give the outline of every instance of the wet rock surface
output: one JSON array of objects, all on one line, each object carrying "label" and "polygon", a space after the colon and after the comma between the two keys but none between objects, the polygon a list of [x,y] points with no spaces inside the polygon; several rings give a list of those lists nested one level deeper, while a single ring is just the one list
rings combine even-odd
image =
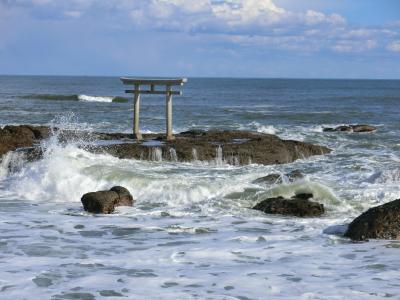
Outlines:
[{"label": "wet rock surface", "polygon": [[324,205],[316,202],[308,200],[314,196],[311,194],[298,194],[290,199],[288,199],[281,197],[269,198],[262,201],[253,207],[253,209],[262,211],[268,214],[277,214],[290,216],[305,217],[315,217],[320,216],[325,213]]},{"label": "wet rock surface", "polygon": [[83,205],[85,211],[92,213],[101,214],[109,214],[114,212],[116,206],[132,206],[134,201],[132,196],[129,191],[125,188],[120,186],[116,186],[107,191],[100,191],[87,193],[82,196],[81,201]]},{"label": "wet rock surface", "polygon": [[[242,165],[251,163],[264,164],[264,165],[289,163],[301,158],[306,158],[315,155],[321,155],[329,153],[331,150],[325,147],[297,141],[289,140],[283,140],[273,135],[242,131],[188,131],[175,135],[175,140],[171,141],[163,141],[163,135],[144,135],[144,139],[155,141],[162,141],[156,147],[159,151],[159,158],[163,160],[194,161],[192,160],[208,161],[219,159],[230,164],[238,164]],[[154,147],[150,147],[144,143],[135,144],[133,143],[119,144],[102,146],[91,150],[97,152],[106,152],[120,158],[128,158],[154,160]],[[174,155],[170,154],[173,148]]]},{"label": "wet rock surface", "polygon": [[0,128],[0,156],[10,151],[13,151],[19,148],[26,147],[32,147],[41,140],[50,136],[50,129],[45,126],[33,126],[27,125],[13,126],[9,125],[2,128]]},{"label": "wet rock surface", "polygon": [[357,241],[362,241],[370,239],[391,239],[400,240],[400,198],[391,202],[375,207],[371,208],[359,216],[350,223],[346,232],[345,231],[345,236]]},{"label": "wet rock surface", "polygon": [[376,130],[378,129],[374,126],[370,125],[342,125],[344,126],[340,126],[333,128],[324,128],[323,131],[326,132],[354,132],[358,133],[363,132],[371,132]]},{"label": "wet rock surface", "polygon": [[[243,131],[225,131],[213,130],[209,131],[191,130],[175,135],[175,139],[171,141],[164,141],[164,134],[147,134],[143,135],[144,140],[138,144],[134,139],[132,134],[114,133],[92,133],[63,131],[57,135],[61,142],[77,139],[83,140],[102,141],[106,143],[95,143],[90,146],[85,146],[86,150],[96,153],[107,153],[119,158],[130,159],[181,161],[185,162],[195,160],[225,162],[229,164],[242,165],[252,163],[268,165],[289,163],[301,158],[305,158],[315,155],[322,155],[332,152],[327,147],[291,140],[283,140],[274,135]],[[0,131],[0,138],[1,144],[0,155],[21,147],[32,147],[43,139],[48,137],[51,131],[48,127],[40,126],[7,126]],[[34,149],[26,149],[32,159],[39,159],[42,152]]]},{"label": "wet rock surface", "polygon": [[289,182],[293,182],[304,178],[304,175],[298,170],[294,170],[289,173],[285,174],[276,174],[274,173],[257,179],[253,181],[253,183],[258,184],[265,184],[269,185],[276,184],[282,184],[286,180]]}]

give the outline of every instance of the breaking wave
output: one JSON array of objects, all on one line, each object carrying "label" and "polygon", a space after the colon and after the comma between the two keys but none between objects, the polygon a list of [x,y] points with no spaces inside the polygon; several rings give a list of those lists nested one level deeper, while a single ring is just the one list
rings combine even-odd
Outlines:
[{"label": "breaking wave", "polygon": [[25,99],[43,100],[54,101],[73,101],[96,102],[103,102],[107,103],[116,102],[128,102],[129,100],[128,98],[119,96],[96,96],[81,94],[73,94],[69,95],[63,94],[31,94],[27,95],[23,95],[18,98]]}]

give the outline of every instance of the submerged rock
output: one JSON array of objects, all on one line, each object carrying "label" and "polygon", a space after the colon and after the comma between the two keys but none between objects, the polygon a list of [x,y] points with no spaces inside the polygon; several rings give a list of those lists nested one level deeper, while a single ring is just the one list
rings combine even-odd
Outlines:
[{"label": "submerged rock", "polygon": [[[253,183],[260,184],[266,184],[270,185],[275,184],[282,184],[284,180],[284,179],[281,174],[278,174],[274,173],[257,179],[253,181]],[[283,175],[288,179],[289,182],[293,182],[300,179],[304,178],[304,176],[299,170],[295,170]]]},{"label": "submerged rock", "polygon": [[311,194],[298,194],[290,199],[286,199],[282,197],[269,198],[262,201],[253,207],[253,209],[259,210],[265,213],[270,214],[277,214],[293,216],[304,217],[314,217],[322,215],[325,212],[323,204],[322,204],[308,200],[314,196]]},{"label": "submerged rock", "polygon": [[375,131],[377,129],[375,126],[369,125],[342,125],[344,126],[340,126],[333,128],[324,128],[323,131],[326,132],[369,132]]},{"label": "submerged rock", "polygon": [[345,234],[345,236],[357,241],[361,241],[371,239],[393,239],[400,240],[400,199],[393,201],[370,209],[363,213],[351,222]]},{"label": "submerged rock", "polygon": [[353,132],[371,132],[376,130],[378,129],[374,126],[368,125],[352,125],[352,128]]},{"label": "submerged rock", "polygon": [[132,196],[129,191],[125,188],[120,186],[116,186],[107,191],[100,191],[87,193],[82,196],[81,201],[83,205],[84,210],[92,213],[96,213],[109,214],[114,212],[116,206],[132,206],[134,201]]}]

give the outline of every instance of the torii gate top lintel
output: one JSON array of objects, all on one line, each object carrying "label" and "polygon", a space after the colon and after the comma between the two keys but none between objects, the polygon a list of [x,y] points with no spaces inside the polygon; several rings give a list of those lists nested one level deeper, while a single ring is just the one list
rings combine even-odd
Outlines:
[{"label": "torii gate top lintel", "polygon": [[[134,94],[134,120],[133,124],[134,134],[135,137],[139,142],[142,138],[139,128],[140,95],[141,94],[166,94],[166,122],[167,132],[166,137],[168,141],[174,139],[172,132],[172,95],[182,95],[181,91],[174,91],[170,88],[173,86],[181,86],[188,81],[186,78],[165,78],[161,79],[149,78],[134,78],[122,77],[120,78],[124,85],[134,85],[134,90],[125,90],[126,93],[130,93]],[[144,85],[150,86],[148,90],[142,90],[139,86]],[[155,86],[161,86],[165,86],[165,90],[156,90]]]},{"label": "torii gate top lintel", "polygon": [[152,78],[138,78],[124,77],[120,77],[121,81],[126,85],[132,84],[147,85],[168,85],[173,86],[182,85],[187,82],[187,78],[158,78],[160,79]]}]

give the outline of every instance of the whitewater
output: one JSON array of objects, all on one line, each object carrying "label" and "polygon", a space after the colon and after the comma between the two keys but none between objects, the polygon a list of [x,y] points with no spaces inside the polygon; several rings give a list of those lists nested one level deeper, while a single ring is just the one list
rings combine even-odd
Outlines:
[{"label": "whitewater", "polygon": [[[56,135],[42,142],[43,159],[28,163],[19,152],[6,154],[0,165],[0,299],[171,299],[399,299],[400,279],[399,242],[386,240],[354,243],[342,235],[348,223],[367,208],[400,198],[400,129],[398,121],[400,90],[398,82],[352,81],[292,81],[221,79],[194,79],[189,82],[183,98],[174,102],[175,132],[193,128],[224,128],[256,131],[323,145],[334,150],[331,154],[296,161],[290,164],[266,166],[253,164],[238,166],[226,164],[217,147],[214,161],[200,162],[193,153],[193,161],[185,163],[160,160],[156,153],[152,161],[118,159],[106,154],[94,154],[85,150],[85,146],[98,142],[90,139],[60,143]],[[131,130],[132,103],[70,101],[30,99],[16,100],[18,82],[29,90],[24,93],[40,94],[34,78],[1,78],[0,111],[1,124],[45,124],[71,130],[126,132]],[[312,192],[317,201],[324,204],[327,213],[322,217],[307,219],[264,214],[249,208],[265,197],[282,195],[289,197],[298,192]],[[128,187],[136,201],[134,207],[119,207],[112,215],[92,215],[83,211],[80,199],[85,192],[108,189],[116,184]],[[72,78],[47,78],[40,89],[49,94],[66,95],[70,94],[93,95],[96,86],[104,86],[99,94],[121,96],[117,78],[76,78],[77,91],[68,86]],[[162,132],[164,128],[162,99],[150,97],[143,101],[143,130],[149,132]],[[378,126],[377,132],[367,134],[323,133],[322,127],[361,122]],[[272,173],[285,174],[299,169],[306,177],[298,182],[273,185],[254,184],[253,180]],[[216,84],[216,89],[195,99],[203,85]],[[252,93],[235,93],[251,86]]]}]

